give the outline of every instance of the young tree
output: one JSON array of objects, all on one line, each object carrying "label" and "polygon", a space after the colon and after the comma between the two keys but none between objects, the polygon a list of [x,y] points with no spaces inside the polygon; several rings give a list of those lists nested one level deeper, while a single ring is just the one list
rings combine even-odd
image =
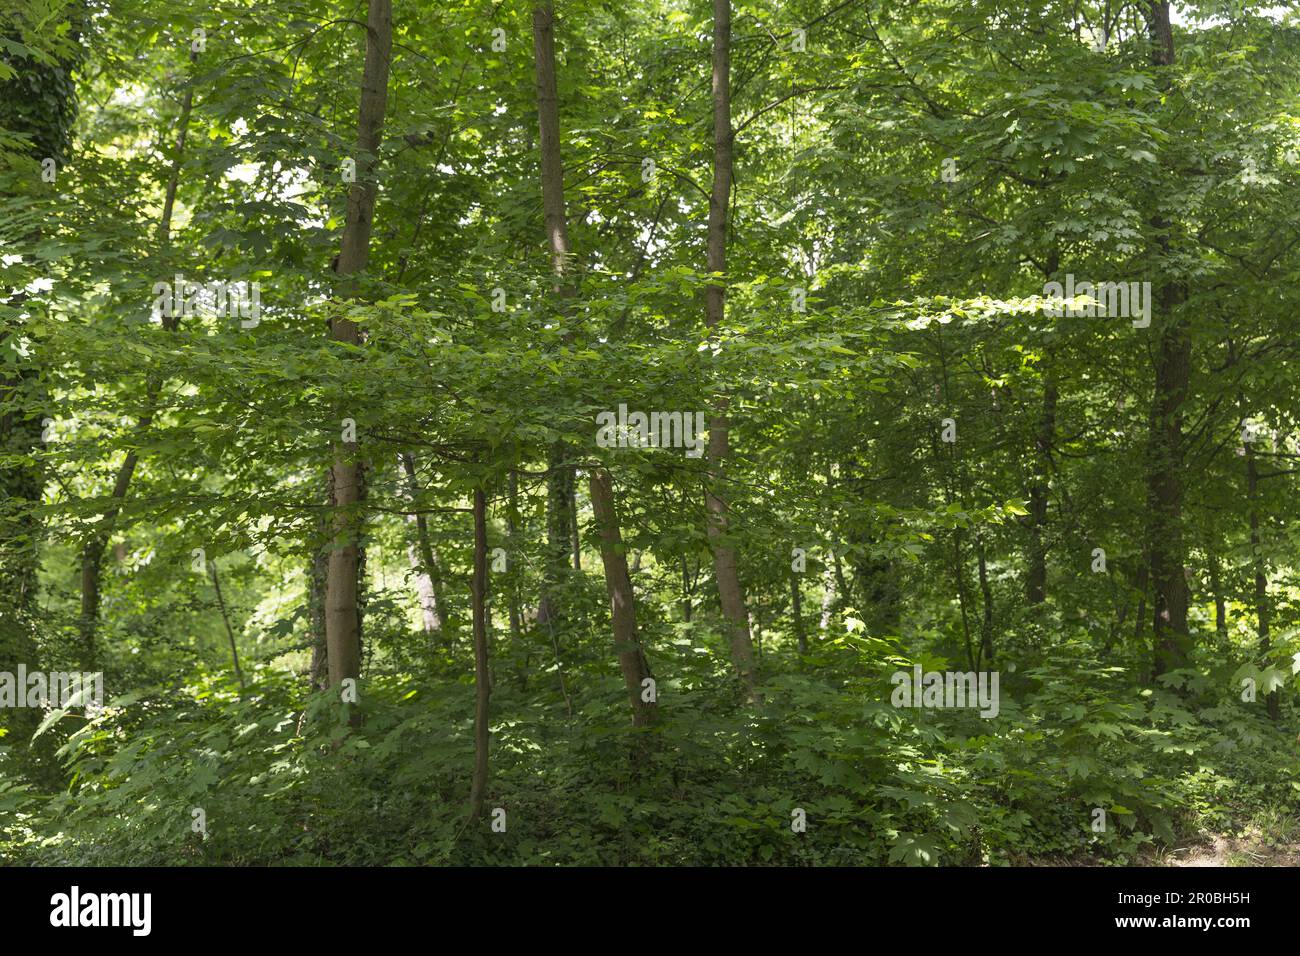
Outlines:
[{"label": "young tree", "polygon": [[[707,531],[713,556],[714,574],[728,637],[732,661],[746,695],[753,701],[759,698],[757,673],[745,597],[739,574],[737,547],[729,535],[729,506],[725,488],[725,470],[730,451],[729,401],[725,395],[718,397],[708,422],[707,457],[711,467],[710,483],[706,491]],[[733,172],[733,131],[731,121],[731,13],[730,0],[713,0],[712,63],[713,172],[709,203],[707,246],[707,270],[714,277],[706,289],[706,326],[712,333],[724,321],[727,243]]]},{"label": "young tree", "polygon": [[[333,498],[332,544],[329,552],[325,586],[325,629],[331,687],[359,676],[361,660],[361,614],[358,600],[361,538],[363,522],[359,506],[363,495],[363,469],[357,441],[336,441],[330,480]],[[335,271],[346,278],[366,269],[377,194],[376,176],[387,101],[392,39],[391,0],[369,0],[366,28],[365,54],[356,140],[357,177],[349,192],[347,214]],[[344,315],[331,318],[331,339],[354,347],[362,343],[358,326]],[[344,299],[356,294],[358,288],[354,280],[340,284]]]}]

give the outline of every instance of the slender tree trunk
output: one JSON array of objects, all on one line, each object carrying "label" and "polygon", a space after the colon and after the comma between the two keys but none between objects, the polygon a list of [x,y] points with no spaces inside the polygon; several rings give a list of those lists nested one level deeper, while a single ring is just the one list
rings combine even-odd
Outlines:
[{"label": "slender tree trunk", "polygon": [[[1260,509],[1258,503],[1258,471],[1253,442],[1244,442],[1247,472],[1251,558],[1253,573],[1253,595],[1257,618],[1258,647],[1261,655],[1267,656],[1271,647],[1270,623],[1271,619],[1271,607],[1268,592],[1268,567],[1263,555],[1260,527]],[[1280,703],[1277,690],[1273,690],[1266,695],[1267,714],[1271,720],[1278,720],[1280,712]]]},{"label": "slender tree trunk", "polygon": [[[539,118],[539,145],[544,225],[556,280],[554,290],[563,310],[563,302],[573,293],[565,278],[568,269],[569,249],[560,144],[560,130],[554,42],[554,12],[549,3],[535,5],[532,11],[536,90]],[[538,612],[538,620],[554,629],[562,626],[567,616],[561,594],[573,554],[573,526],[574,477],[568,446],[558,439],[548,451],[547,498],[547,548],[542,570],[542,591]],[[566,344],[573,342],[573,329],[566,329],[563,338]]]},{"label": "slender tree trunk", "polygon": [[792,615],[799,653],[802,655],[807,653],[807,643],[802,608],[802,600],[799,576],[792,576],[791,580],[792,602]]},{"label": "slender tree trunk", "polygon": [[538,609],[538,622],[552,626],[552,630],[563,627],[568,616],[563,597],[564,586],[570,565],[572,542],[572,520],[569,513],[572,499],[571,489],[573,474],[568,445],[562,441],[555,441],[548,450],[546,489],[546,548],[542,571],[542,591]]},{"label": "slender tree trunk", "polygon": [[835,580],[838,606],[841,611],[852,603],[852,593],[843,570],[843,563],[840,557],[840,547],[831,553],[831,562]]},{"label": "slender tree trunk", "polygon": [[309,674],[310,687],[314,691],[324,690],[329,686],[328,653],[325,632],[324,598],[328,564],[328,551],[319,547],[313,556],[310,572],[309,589],[309,623],[312,646]]},{"label": "slender tree trunk", "polygon": [[207,562],[209,566],[215,594],[228,639],[232,657],[233,668],[237,677],[242,693],[247,689],[245,679],[239,661],[236,640],[230,622],[228,612],[221,589],[215,559]]},{"label": "slender tree trunk", "polygon": [[1049,370],[1045,375],[1042,412],[1035,442],[1035,473],[1029,492],[1029,526],[1030,530],[1029,567],[1026,584],[1026,599],[1031,606],[1045,602],[1047,590],[1047,550],[1044,539],[1047,520],[1049,491],[1048,483],[1051,467],[1051,456],[1055,438],[1056,414],[1058,391],[1056,383]]},{"label": "slender tree trunk", "polygon": [[[1044,540],[1049,502],[1049,478],[1052,468],[1052,455],[1055,438],[1058,391],[1051,348],[1045,348],[1042,366],[1043,382],[1043,401],[1035,443],[1029,497],[1028,527],[1029,531],[1028,570],[1025,586],[1027,603],[1032,606],[1041,604],[1046,600],[1047,586],[1047,548]],[[1055,280],[1059,271],[1060,257],[1059,247],[1054,246],[1049,253],[1043,272],[1046,280]]]},{"label": "slender tree trunk", "polygon": [[476,488],[473,497],[474,547],[472,581],[472,627],[475,661],[475,679],[476,701],[474,728],[475,759],[471,787],[469,817],[471,821],[481,818],[487,785],[489,768],[489,720],[490,682],[488,660],[488,643],[486,601],[487,578],[486,496],[481,488]]},{"label": "slender tree trunk", "polygon": [[[532,16],[535,54],[544,219],[556,282],[555,291],[562,300],[572,295],[566,279],[569,248],[561,153],[552,7],[548,4],[535,6]],[[592,506],[600,525],[601,548],[607,588],[610,597],[616,654],[629,691],[634,727],[653,722],[657,710],[654,704],[641,701],[641,681],[650,675],[637,636],[633,593],[619,529],[612,482],[604,468],[592,468],[589,478]],[[574,473],[569,467],[558,471],[553,466],[551,477],[565,479],[548,484],[548,500],[551,505],[549,542],[556,567],[571,554],[574,570],[581,570]]]},{"label": "slender tree trunk", "polygon": [[833,569],[828,561],[823,574],[823,593],[820,612],[819,630],[824,633],[828,630],[837,595]]},{"label": "slender tree trunk", "polygon": [[581,548],[578,505],[577,496],[577,484],[576,480],[571,483],[571,493],[569,505],[570,530],[573,566],[574,571],[582,571],[581,558]]},{"label": "slender tree trunk", "polygon": [[[360,540],[363,525],[359,507],[363,492],[363,475],[357,442],[336,441],[332,471],[333,504],[332,538],[327,567],[325,609],[325,624],[331,687],[360,676],[361,657],[361,611],[358,598],[361,567]],[[369,0],[366,36],[366,49],[361,88],[356,145],[358,175],[349,192],[346,220],[335,272],[346,277],[366,269],[377,191],[375,173],[385,117],[392,36],[391,0]],[[338,315],[331,320],[331,338],[353,346],[362,343],[358,327],[348,319]],[[340,288],[344,298],[356,294],[357,286],[348,280]]]},{"label": "slender tree trunk", "polygon": [[[138,461],[137,453],[132,449],[127,454],[117,473],[110,499],[112,503],[105,512],[98,527],[83,546],[80,574],[80,605],[79,634],[81,646],[81,667],[86,670],[94,670],[98,661],[98,622],[101,599],[101,573],[104,554]],[[152,414],[147,412],[137,425],[137,433],[147,430],[152,420]]]},{"label": "slender tree trunk", "polygon": [[[508,506],[506,522],[510,549],[513,551],[517,546],[518,524],[518,473],[512,469],[508,476]],[[509,625],[512,642],[517,643],[522,633],[522,615],[519,604],[518,590],[513,573],[509,580]]]},{"label": "slender tree trunk", "polygon": [[968,661],[972,670],[976,669],[977,663],[971,636],[970,619],[970,600],[964,572],[964,557],[962,545],[963,530],[959,527],[953,529],[952,535],[953,545],[953,574],[956,580],[963,633],[963,639]]},{"label": "slender tree trunk", "polygon": [[[729,504],[723,496],[724,469],[730,456],[729,399],[719,395],[709,421],[708,456],[710,472],[706,493],[707,533],[713,556],[714,574],[729,640],[732,663],[747,697],[756,703],[759,699],[757,671],[745,597],[739,575],[737,550],[729,535]],[[708,222],[707,270],[717,278],[706,289],[706,325],[712,332],[725,318],[724,280],[731,187],[733,176],[733,133],[731,121],[730,84],[731,0],[713,0],[712,101],[713,125],[713,163]]]},{"label": "slender tree trunk", "polygon": [[981,638],[981,657],[983,663],[991,663],[994,659],[993,633],[994,629],[994,608],[992,591],[988,575],[985,543],[983,533],[976,533],[978,579],[981,591],[982,613]]},{"label": "slender tree trunk", "polygon": [[[1153,675],[1185,665],[1190,648],[1187,619],[1188,597],[1184,566],[1182,515],[1184,491],[1182,477],[1182,413],[1190,376],[1191,338],[1184,320],[1170,320],[1176,326],[1165,330],[1160,344],[1151,422],[1148,469],[1148,544],[1151,558],[1150,577],[1153,589]],[[1177,304],[1173,294],[1158,296],[1165,313]]]},{"label": "slender tree trunk", "polygon": [[635,608],[635,600],[620,529],[611,478],[605,469],[596,467],[589,470],[589,484],[592,507],[599,534],[600,549],[611,610],[615,651],[628,693],[634,728],[655,722],[657,714],[656,702],[642,700],[642,682],[651,676],[638,635]]},{"label": "slender tree trunk", "polygon": [[1226,613],[1226,596],[1223,585],[1221,561],[1215,549],[1216,545],[1212,542],[1207,548],[1208,560],[1208,576],[1215,606],[1215,624],[1216,634],[1220,640],[1226,641],[1228,636]]},{"label": "slender tree trunk", "polygon": [[552,269],[556,279],[555,292],[562,297],[567,297],[570,291],[565,281],[568,266],[569,246],[560,139],[560,128],[554,38],[554,11],[549,3],[540,3],[532,9],[532,21],[535,59],[536,96],[539,116],[539,145],[544,225],[552,260]]},{"label": "slender tree trunk", "polygon": [[[1110,655],[1115,641],[1123,631],[1132,599],[1131,588],[1121,587],[1119,597],[1112,597],[1112,606],[1115,607],[1116,615],[1114,620],[1108,628],[1107,635],[1102,648],[1102,658],[1107,659]],[[1112,595],[1116,589],[1112,586]]]},{"label": "slender tree trunk", "polygon": [[1134,625],[1134,641],[1140,641],[1143,634],[1146,617],[1147,598],[1149,579],[1150,558],[1148,549],[1143,555],[1143,562],[1137,574],[1136,588],[1138,595],[1138,602]]},{"label": "slender tree trunk", "polygon": [[[426,517],[422,514],[408,515],[408,522],[415,528],[415,539],[408,545],[408,558],[416,579],[416,585],[421,607],[423,626],[426,634],[436,637],[441,635],[444,625],[444,603],[441,586],[442,577],[437,558],[432,547]],[[414,502],[417,488],[417,478],[414,458],[410,453],[400,455],[403,469],[406,476],[408,501]]]},{"label": "slender tree trunk", "polygon": [[692,585],[687,557],[683,556],[681,560],[681,570],[682,578],[681,599],[683,618],[683,622],[690,623],[692,618],[693,605],[692,598]]},{"label": "slender tree trunk", "polygon": [[315,526],[307,584],[308,626],[311,643],[311,654],[309,674],[310,687],[313,692],[325,690],[329,685],[328,660],[325,626],[325,588],[328,569],[328,536],[331,523],[331,516],[328,509],[333,501],[331,474],[326,471],[323,501],[325,506],[319,513]]},{"label": "slender tree trunk", "polygon": [[[1190,380],[1192,341],[1188,320],[1177,311],[1185,299],[1185,289],[1179,281],[1166,278],[1156,295],[1160,322],[1148,448],[1147,476],[1148,506],[1147,540],[1150,551],[1150,576],[1153,589],[1153,677],[1186,664],[1189,655],[1188,604],[1183,533],[1183,412]],[[1168,1],[1153,0],[1147,13],[1153,65],[1165,69],[1175,62]],[[1170,254],[1169,223],[1158,215],[1151,218],[1160,256],[1167,262]]]},{"label": "slender tree trunk", "polygon": [[[424,570],[430,566],[423,556],[425,549],[419,544],[418,539],[408,542],[407,551],[408,563],[414,578],[417,598],[420,608],[422,629],[426,635],[435,640],[441,634],[443,627],[440,610],[441,602],[434,588],[431,575]],[[408,516],[408,523],[414,525],[413,516]]]}]

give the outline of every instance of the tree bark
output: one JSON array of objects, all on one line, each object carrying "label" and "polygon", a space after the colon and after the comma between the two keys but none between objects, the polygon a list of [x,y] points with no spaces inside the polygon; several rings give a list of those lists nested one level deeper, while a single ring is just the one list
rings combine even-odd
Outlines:
[{"label": "tree bark", "polygon": [[1150,572],[1150,555],[1148,550],[1142,555],[1142,564],[1137,573],[1135,586],[1138,596],[1138,600],[1134,626],[1134,641],[1137,642],[1141,640],[1146,619],[1147,596]]},{"label": "tree bark", "polygon": [[[1183,533],[1183,417],[1190,379],[1192,340],[1188,321],[1178,311],[1185,298],[1185,288],[1177,279],[1164,280],[1156,296],[1161,321],[1151,410],[1147,468],[1147,494],[1148,512],[1147,541],[1150,552],[1150,577],[1153,590],[1153,677],[1186,664],[1189,656],[1188,604]],[[1164,69],[1174,64],[1174,48],[1168,2],[1152,2],[1147,16],[1153,66]],[[1161,259],[1168,260],[1170,251],[1169,223],[1157,214],[1151,221]]]},{"label": "tree bark", "polygon": [[807,653],[807,644],[805,627],[803,618],[800,580],[797,575],[792,575],[791,581],[792,599],[792,614],[798,649],[801,655]]},{"label": "tree bark", "polygon": [[[325,631],[324,597],[328,563],[328,551],[320,546],[314,553],[309,571],[309,625],[312,650],[309,673],[310,686],[313,691],[325,690],[329,685],[328,654]],[[322,522],[322,535],[326,531]]]},{"label": "tree bark", "polygon": [[[508,475],[508,498],[506,522],[509,546],[512,551],[517,547],[518,525],[518,474],[513,468]],[[514,576],[509,577],[508,611],[511,640],[518,643],[522,633],[522,615],[520,607],[518,589]]]},{"label": "tree bark", "polygon": [[1031,605],[1041,604],[1046,600],[1047,586],[1047,549],[1044,538],[1047,519],[1049,491],[1048,482],[1051,466],[1051,455],[1055,437],[1056,415],[1058,392],[1056,383],[1050,372],[1045,372],[1042,413],[1035,442],[1035,475],[1029,491],[1029,525],[1030,533],[1029,566],[1026,584],[1026,600]]},{"label": "tree bark", "polygon": [[[1258,471],[1253,442],[1244,442],[1247,472],[1251,558],[1253,574],[1253,596],[1257,618],[1258,647],[1261,655],[1267,657],[1271,647],[1270,623],[1271,619],[1271,607],[1268,592],[1268,567],[1261,548],[1260,511],[1258,503]],[[1280,704],[1277,689],[1266,694],[1266,708],[1269,718],[1274,721],[1279,720]]]},{"label": "tree bark", "polygon": [[328,567],[328,535],[331,522],[329,507],[333,501],[331,474],[326,472],[323,500],[325,506],[318,514],[315,524],[315,534],[311,541],[312,546],[311,559],[308,569],[307,592],[308,630],[311,643],[311,654],[309,674],[310,687],[313,692],[325,690],[329,686],[328,657],[325,629],[325,589]]},{"label": "tree bark", "polygon": [[655,722],[657,715],[657,703],[642,700],[642,682],[651,676],[638,635],[634,595],[620,529],[611,478],[605,469],[596,467],[589,470],[589,485],[593,512],[599,533],[600,547],[611,611],[615,651],[628,693],[634,728]]},{"label": "tree bark", "polygon": [[488,779],[489,765],[489,721],[490,681],[488,662],[488,643],[486,610],[487,564],[486,505],[484,491],[477,487],[473,494],[474,547],[472,579],[472,627],[475,661],[475,684],[476,700],[474,730],[475,759],[471,785],[469,819],[473,822],[481,817]]},{"label": "tree bark", "polygon": [[[1188,598],[1184,567],[1182,452],[1183,405],[1186,398],[1190,374],[1191,338],[1184,320],[1171,318],[1160,343],[1152,410],[1148,456],[1148,542],[1151,564],[1150,578],[1153,591],[1153,675],[1185,665],[1190,650],[1187,624]],[[1173,288],[1167,286],[1159,297],[1164,314],[1178,304]]]},{"label": "tree bark", "polygon": [[692,595],[692,585],[687,558],[684,554],[681,559],[681,604],[684,623],[690,623],[692,619],[693,606]]},{"label": "tree bark", "polygon": [[[544,224],[555,280],[554,291],[562,303],[572,291],[565,280],[569,255],[569,244],[563,182],[554,41],[554,12],[549,4],[538,4],[532,11],[536,89],[539,118],[539,145]],[[547,543],[537,620],[554,628],[562,625],[567,616],[561,594],[569,569],[573,546],[573,518],[571,514],[574,478],[568,450],[564,442],[557,440],[548,451],[547,498]],[[563,339],[567,345],[572,342],[572,329],[566,329]]]},{"label": "tree bark", "polygon": [[1226,613],[1226,596],[1223,583],[1221,561],[1216,549],[1217,545],[1212,541],[1207,547],[1208,563],[1208,576],[1215,607],[1215,626],[1216,634],[1220,640],[1226,641],[1228,636]]},{"label": "tree bark", "polygon": [[[17,463],[0,468],[0,609],[0,671],[12,674],[24,667],[31,671],[39,670],[39,577],[44,529],[39,513],[46,477],[41,458],[42,431],[40,407],[46,398],[38,366],[25,363],[12,371],[0,362],[0,457],[15,456]],[[61,778],[52,734],[32,741],[44,715],[39,708],[17,707],[0,709],[0,729],[7,732],[2,738],[11,746],[13,762],[21,777],[52,790],[61,784]],[[8,338],[21,330],[0,325],[0,354],[9,350]],[[8,299],[11,306],[22,297],[21,292]]]},{"label": "tree bark", "polygon": [[[707,522],[706,530],[713,556],[714,574],[729,641],[731,660],[746,696],[753,702],[759,701],[758,678],[744,592],[739,575],[737,549],[729,537],[729,503],[722,495],[723,472],[730,453],[729,398],[720,395],[709,418],[707,456],[711,468],[705,495]],[[714,0],[712,67],[713,159],[707,238],[707,270],[716,276],[706,288],[706,324],[711,332],[726,318],[724,281],[731,186],[733,175],[733,131],[731,121],[730,80],[731,0]]]},{"label": "tree bark", "polygon": [[[432,547],[426,518],[422,513],[408,515],[408,522],[415,528],[415,537],[408,547],[408,559],[415,575],[417,591],[421,607],[423,628],[426,634],[437,638],[442,633],[445,619],[445,604],[442,593],[442,577],[437,557]],[[401,464],[406,475],[408,501],[414,502],[417,488],[416,468],[413,456],[405,452],[401,457]]]},{"label": "tree bark", "polygon": [[[552,7],[547,4],[535,6],[532,14],[538,106],[544,222],[556,279],[555,292],[562,301],[573,293],[566,280],[569,249],[561,151]],[[592,506],[600,526],[601,547],[607,590],[610,597],[616,654],[629,692],[634,727],[653,722],[658,708],[641,700],[641,681],[650,675],[637,636],[633,591],[621,540],[612,482],[603,468],[592,468],[589,478]],[[574,570],[580,570],[580,552],[573,470],[556,460],[566,451],[558,442],[552,449],[551,473],[548,480],[549,529],[548,540],[552,580],[558,582],[566,571],[570,554]]]},{"label": "tree bark", "polygon": [[239,661],[236,640],[230,623],[229,616],[222,592],[215,560],[207,561],[209,568],[217,601],[227,635],[232,657],[233,668],[237,677],[242,692],[246,691],[246,682]]},{"label": "tree bark", "polygon": [[991,663],[994,659],[994,647],[993,636],[995,615],[992,590],[987,570],[986,550],[983,534],[977,530],[976,535],[978,577],[981,594],[982,613],[981,636],[981,663]]},{"label": "tree bark", "polygon": [[[21,338],[25,332],[24,290],[0,293],[10,312],[0,324],[0,354],[7,356],[0,364],[0,459],[11,458],[0,470],[0,671],[14,674],[22,664],[30,673],[42,669],[40,641],[39,577],[45,526],[39,514],[46,478],[42,457],[42,419],[49,397],[39,361],[10,349],[10,337]],[[37,161],[50,157],[63,164],[71,141],[77,106],[71,78],[80,63],[80,49],[44,62],[29,58],[14,76],[0,82],[0,128],[30,136],[27,157]],[[64,779],[56,753],[57,735],[47,734],[32,740],[45,714],[40,708],[15,707],[0,709],[0,735],[10,750],[9,762],[19,777],[46,791],[62,789]],[[71,5],[57,26],[66,26],[73,42],[80,42],[86,10]],[[38,224],[23,239],[34,247],[44,232]],[[28,198],[22,185],[4,199]],[[27,98],[39,90],[39,109],[31,109]]]},{"label": "tree bark", "polygon": [[573,566],[573,571],[582,571],[581,558],[581,545],[579,521],[579,512],[577,496],[577,484],[576,480],[570,483],[571,494],[568,506],[570,522],[570,530]]},{"label": "tree bark", "polygon": [[830,562],[827,562],[822,577],[823,592],[820,609],[819,630],[824,633],[828,630],[830,623],[834,606],[837,600],[837,593],[833,569]]},{"label": "tree bark", "polygon": [[[325,625],[331,687],[359,676],[361,657],[360,607],[358,602],[362,522],[359,507],[363,491],[362,467],[357,442],[335,442],[332,472],[333,503],[332,516],[332,540],[328,559],[325,594]],[[369,0],[366,36],[366,51],[362,79],[356,144],[358,175],[350,190],[340,252],[335,266],[337,274],[348,276],[366,269],[377,191],[374,176],[385,118],[392,35],[391,0]],[[357,325],[343,316],[331,319],[331,337],[336,341],[357,346],[361,341]],[[340,288],[345,297],[356,292],[356,284],[349,281]]]}]

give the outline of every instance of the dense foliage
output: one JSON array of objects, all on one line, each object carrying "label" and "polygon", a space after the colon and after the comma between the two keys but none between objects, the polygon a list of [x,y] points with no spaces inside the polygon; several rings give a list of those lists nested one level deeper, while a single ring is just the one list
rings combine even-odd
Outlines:
[{"label": "dense foliage", "polygon": [[[389,0],[2,0],[0,41],[0,672],[102,672],[103,706],[0,704],[0,859],[25,864],[993,865],[1041,860],[1138,862],[1223,832],[1295,844],[1298,774],[1300,357],[1300,97],[1300,22],[1287,4],[1060,0],[565,0],[559,3]],[[996,673],[997,710],[898,706],[896,673]],[[620,410],[685,414],[671,447],[621,447],[602,426]]]}]

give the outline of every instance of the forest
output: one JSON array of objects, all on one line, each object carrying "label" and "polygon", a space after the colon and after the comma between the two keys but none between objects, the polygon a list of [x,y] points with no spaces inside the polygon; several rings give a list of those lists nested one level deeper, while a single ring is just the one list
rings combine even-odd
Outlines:
[{"label": "forest", "polygon": [[1300,864],[1300,10],[1267,0],[0,0],[0,862],[12,866],[982,867],[1283,866]]}]

